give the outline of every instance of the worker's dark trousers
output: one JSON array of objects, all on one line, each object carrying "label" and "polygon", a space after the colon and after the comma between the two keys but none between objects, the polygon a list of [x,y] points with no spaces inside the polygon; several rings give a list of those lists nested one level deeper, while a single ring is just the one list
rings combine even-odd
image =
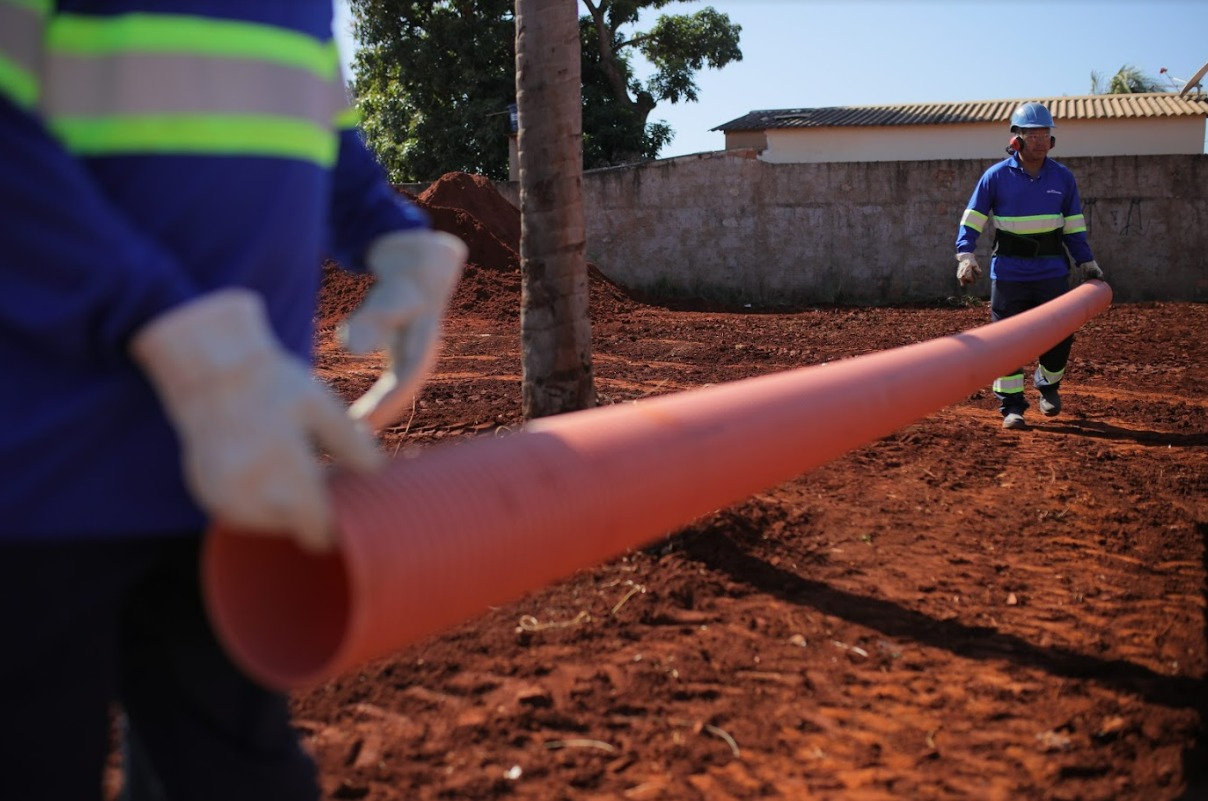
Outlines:
[{"label": "worker's dark trousers", "polygon": [[[1060,296],[1071,289],[1068,277],[1062,277],[1037,281],[1020,282],[996,280],[991,281],[991,322],[998,321],[1021,313],[1041,305]],[[1074,339],[1072,334],[1039,356],[1039,362],[1043,373],[1062,375],[1067,365]],[[1014,413],[1022,414],[1028,407],[1023,391],[1024,368],[1020,367],[1004,379],[1018,377],[1018,391],[1010,392],[995,391],[1003,415]],[[1038,374],[1035,386],[1043,391],[1056,391],[1061,380],[1040,382]]]},{"label": "worker's dark trousers", "polygon": [[113,743],[112,713],[122,709],[124,725],[115,732],[128,737],[124,755],[133,761],[126,799],[278,801],[317,801],[319,793],[314,764],[304,752],[290,721],[287,697],[255,685],[230,662],[212,633],[203,610],[198,578],[199,536],[98,542],[0,544],[0,685],[7,689],[0,730],[0,798],[77,801],[102,798],[102,771]]}]

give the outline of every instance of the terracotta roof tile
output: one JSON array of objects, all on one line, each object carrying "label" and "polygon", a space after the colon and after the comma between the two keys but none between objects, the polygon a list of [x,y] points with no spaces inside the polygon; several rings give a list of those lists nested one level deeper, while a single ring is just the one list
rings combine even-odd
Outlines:
[{"label": "terracotta roof tile", "polygon": [[1039,101],[1048,107],[1058,125],[1063,120],[1079,120],[1154,117],[1208,116],[1208,95],[1196,94],[1181,96],[1174,93],[1147,93],[1143,94],[1118,94],[932,103],[824,107],[750,111],[745,115],[710,130],[727,132],[774,129],[861,126],[892,126],[992,122],[1008,122],[1014,109],[1023,102]]}]

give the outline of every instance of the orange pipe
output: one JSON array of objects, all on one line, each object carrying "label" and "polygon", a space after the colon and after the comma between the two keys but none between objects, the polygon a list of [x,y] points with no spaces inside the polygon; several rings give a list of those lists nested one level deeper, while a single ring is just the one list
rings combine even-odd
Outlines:
[{"label": "orange pipe", "polygon": [[535,420],[516,433],[433,449],[413,458],[400,458],[374,477],[333,474],[331,487],[340,543],[338,553],[317,557],[301,552],[285,538],[251,536],[217,526],[208,538],[202,572],[208,607],[221,640],[238,664],[268,686],[284,689],[321,681],[462,622],[570,574],[647,543],[703,515],[800,474],[962,398],[1052,346],[1109,306],[1112,294],[1107,284],[1094,280],[1035,310],[960,334],[869,355],[660,397]]}]

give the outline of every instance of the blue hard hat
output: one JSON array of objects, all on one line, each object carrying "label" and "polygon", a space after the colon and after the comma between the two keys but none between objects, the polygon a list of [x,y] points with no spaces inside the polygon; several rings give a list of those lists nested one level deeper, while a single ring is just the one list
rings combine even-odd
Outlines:
[{"label": "blue hard hat", "polygon": [[1056,128],[1049,110],[1044,105],[1038,102],[1027,102],[1019,106],[1013,113],[1011,117],[1012,130],[1026,128]]}]

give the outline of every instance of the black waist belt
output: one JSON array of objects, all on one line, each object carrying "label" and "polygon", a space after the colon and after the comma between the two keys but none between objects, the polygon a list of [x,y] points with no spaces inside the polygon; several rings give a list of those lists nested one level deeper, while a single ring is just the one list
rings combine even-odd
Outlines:
[{"label": "black waist belt", "polygon": [[993,255],[1032,258],[1050,256],[1065,256],[1063,245],[1061,228],[1042,233],[1022,235],[1004,230],[996,230]]}]

